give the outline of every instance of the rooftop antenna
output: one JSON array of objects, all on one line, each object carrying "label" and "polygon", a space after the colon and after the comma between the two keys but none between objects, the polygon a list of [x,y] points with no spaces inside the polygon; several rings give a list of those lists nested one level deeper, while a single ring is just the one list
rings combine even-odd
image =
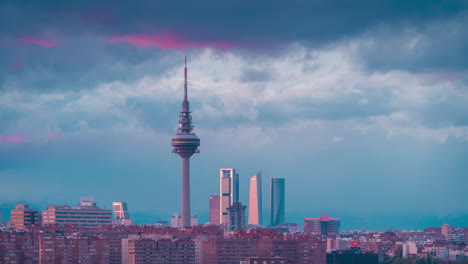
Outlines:
[{"label": "rooftop antenna", "polygon": [[188,101],[187,94],[187,58],[185,55],[185,60],[184,77],[184,101]]}]

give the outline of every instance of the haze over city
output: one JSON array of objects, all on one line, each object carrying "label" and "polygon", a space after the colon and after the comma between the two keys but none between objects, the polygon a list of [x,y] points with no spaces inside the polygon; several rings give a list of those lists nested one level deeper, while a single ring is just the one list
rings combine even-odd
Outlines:
[{"label": "haze over city", "polygon": [[148,2],[130,3],[118,1],[81,2],[66,4],[55,1],[1,1],[0,6],[0,169],[0,206],[6,220],[8,211],[21,201],[43,210],[49,204],[79,204],[79,196],[93,196],[100,206],[110,209],[112,201],[127,201],[136,224],[152,224],[180,211],[180,158],[172,153],[171,138],[175,135],[183,92],[184,57],[187,56],[189,97],[195,133],[201,139],[200,154],[191,157],[191,210],[198,215],[200,224],[208,221],[208,196],[219,193],[219,169],[234,167],[239,174],[240,201],[247,206],[249,178],[260,170],[263,176],[264,216],[268,215],[268,178],[286,178],[285,221],[302,224],[304,218],[328,214],[341,219],[341,229],[416,229],[447,224],[465,227],[468,220],[467,198],[468,144],[468,31],[464,28],[468,22],[467,3],[463,1],[263,1],[246,3],[241,1]]}]

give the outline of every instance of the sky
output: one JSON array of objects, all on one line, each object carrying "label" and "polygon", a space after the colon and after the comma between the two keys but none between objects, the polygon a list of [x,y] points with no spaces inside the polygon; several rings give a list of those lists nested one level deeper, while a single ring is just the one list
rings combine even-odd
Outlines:
[{"label": "sky", "polygon": [[111,201],[127,201],[135,222],[141,224],[167,220],[180,210],[181,160],[171,150],[170,138],[175,135],[183,92],[184,55],[188,58],[189,96],[196,134],[201,138],[200,153],[191,158],[192,213],[197,213],[201,223],[208,221],[208,196],[219,193],[219,168],[236,168],[240,178],[240,201],[248,206],[248,178],[261,170],[263,177],[264,225],[269,221],[269,178],[286,178],[286,221],[302,224],[304,218],[329,214],[342,220],[342,229],[419,229],[448,223],[455,226],[468,226],[468,32],[468,2],[460,0],[376,1],[372,0],[256,1],[231,0],[167,1],[4,1],[0,3],[0,183],[0,204],[5,220],[15,203],[25,202],[42,211],[49,204],[77,205],[81,196],[93,196],[100,207],[111,209]]}]

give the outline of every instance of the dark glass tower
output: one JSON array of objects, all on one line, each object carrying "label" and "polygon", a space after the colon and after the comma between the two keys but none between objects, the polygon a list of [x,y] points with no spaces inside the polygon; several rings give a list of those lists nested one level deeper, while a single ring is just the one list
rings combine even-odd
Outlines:
[{"label": "dark glass tower", "polygon": [[277,225],[285,222],[285,178],[272,178],[270,184],[270,203],[271,201],[270,208],[270,226],[277,226]]},{"label": "dark glass tower", "polygon": [[187,61],[185,57],[184,80],[184,98],[182,102],[182,109],[179,115],[179,119],[177,133],[172,139],[173,152],[179,155],[182,159],[182,181],[181,204],[181,218],[183,227],[190,227],[190,157],[195,153],[199,153],[198,147],[200,144],[200,139],[193,133],[193,129],[191,113],[189,109],[189,103],[187,95]]}]

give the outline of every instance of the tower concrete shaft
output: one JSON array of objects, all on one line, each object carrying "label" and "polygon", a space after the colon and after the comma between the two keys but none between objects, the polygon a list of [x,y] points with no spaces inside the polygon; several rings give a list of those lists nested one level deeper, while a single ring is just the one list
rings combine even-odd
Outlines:
[{"label": "tower concrete shaft", "polygon": [[182,181],[181,204],[181,218],[183,227],[190,227],[190,157],[195,153],[199,153],[198,147],[200,144],[200,139],[193,132],[193,128],[191,115],[187,93],[187,70],[186,59],[185,57],[184,80],[184,97],[182,103],[182,110],[179,115],[179,121],[177,133],[172,139],[173,153],[177,153],[182,159]]}]

